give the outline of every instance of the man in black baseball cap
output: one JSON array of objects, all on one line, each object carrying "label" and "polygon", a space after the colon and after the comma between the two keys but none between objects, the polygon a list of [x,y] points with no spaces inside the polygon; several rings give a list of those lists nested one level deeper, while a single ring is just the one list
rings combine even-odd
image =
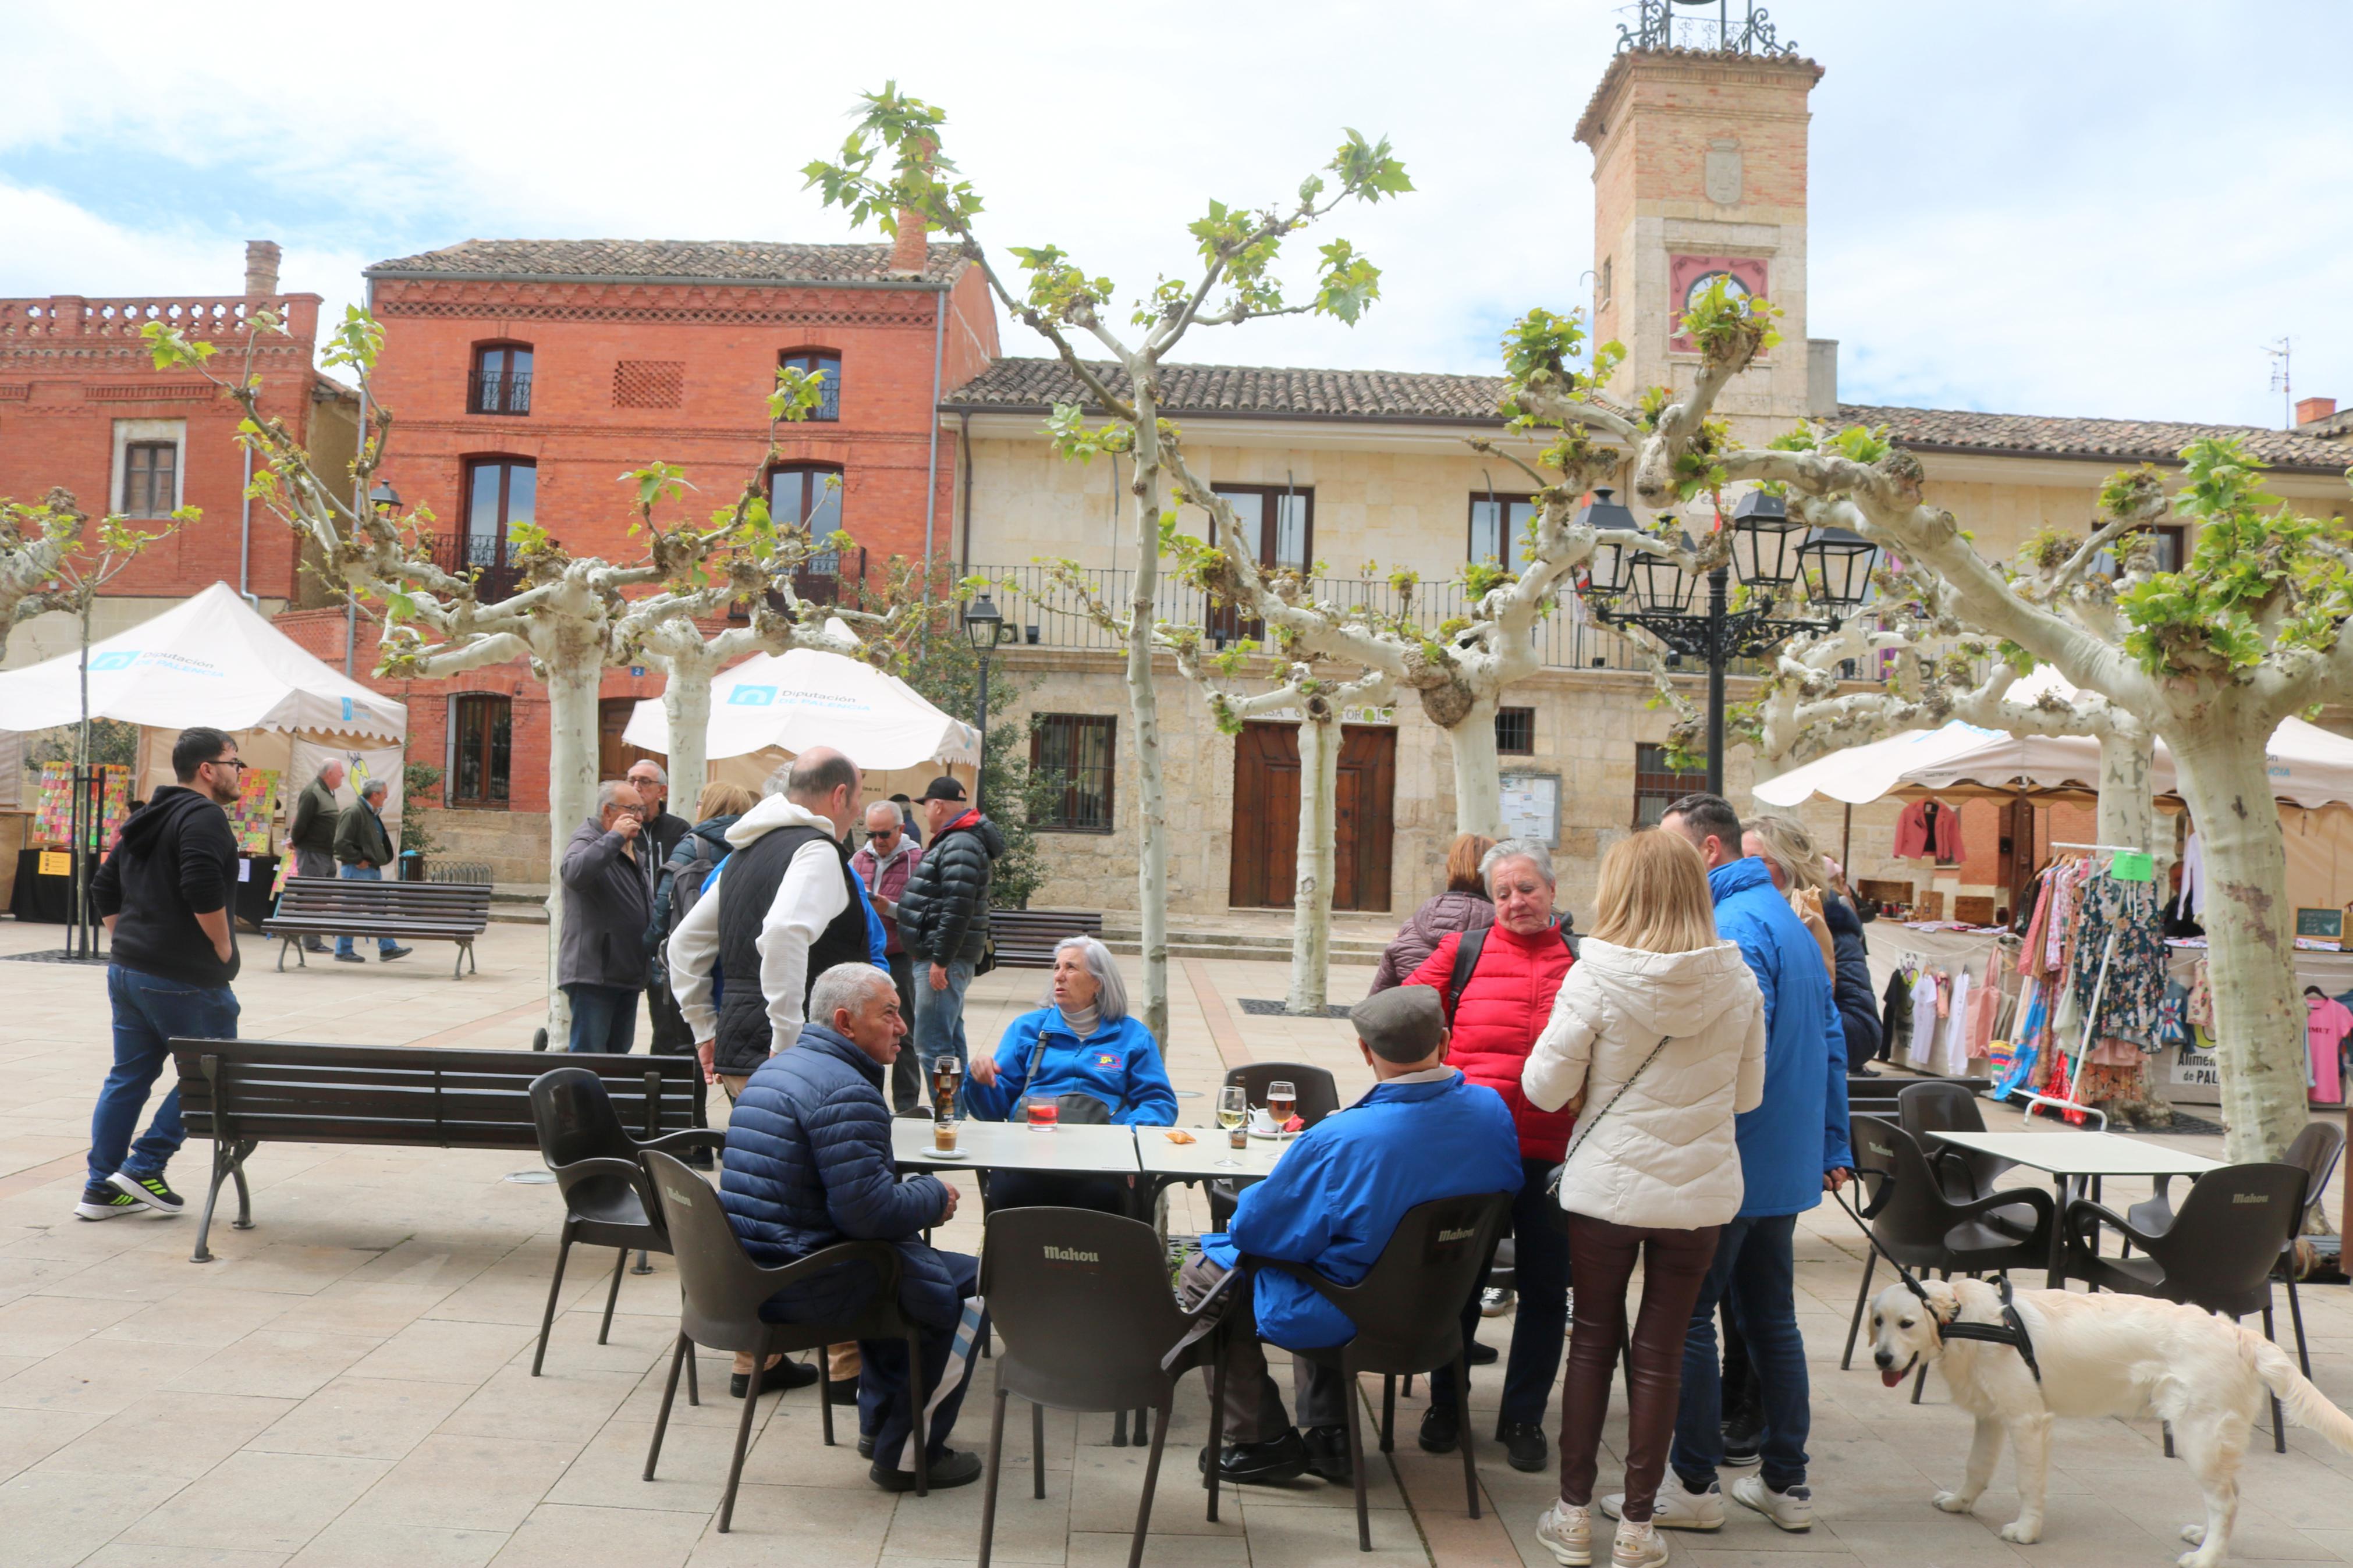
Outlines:
[{"label": "man in black baseball cap", "polygon": [[989,932],[988,905],[994,862],[1005,853],[1006,844],[997,826],[968,805],[965,785],[944,773],[930,782],[918,800],[929,828],[923,854],[900,896],[897,917],[902,944],[918,963],[912,1048],[922,1069],[944,1054],[969,1062],[962,1013],[965,992],[987,951]]}]

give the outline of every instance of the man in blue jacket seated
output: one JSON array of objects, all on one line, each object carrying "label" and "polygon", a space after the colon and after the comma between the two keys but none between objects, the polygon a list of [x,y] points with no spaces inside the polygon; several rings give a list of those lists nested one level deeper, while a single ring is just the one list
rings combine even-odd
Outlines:
[{"label": "man in blue jacket seated", "polygon": [[[1440,1198],[1517,1191],[1525,1180],[1513,1119],[1501,1096],[1446,1065],[1447,1029],[1437,991],[1407,985],[1375,994],[1350,1012],[1365,1058],[1379,1081],[1353,1106],[1328,1117],[1292,1142],[1269,1178],[1242,1191],[1227,1234],[1207,1235],[1180,1274],[1179,1291],[1196,1304],[1234,1268],[1240,1254],[1308,1266],[1344,1287],[1363,1280],[1409,1209]],[[1348,1393],[1339,1373],[1294,1359],[1293,1382],[1303,1436],[1288,1422],[1259,1341],[1295,1350],[1335,1347],[1354,1337],[1355,1326],[1340,1310],[1282,1270],[1258,1270],[1250,1299],[1228,1300],[1221,1477],[1234,1483],[1278,1483],[1310,1471],[1340,1485],[1351,1480],[1344,1400]]]},{"label": "man in blue jacket seated", "polygon": [[[1020,1116],[1024,1100],[1084,1094],[1103,1103],[1115,1125],[1172,1126],[1177,1104],[1155,1041],[1146,1026],[1129,1014],[1124,982],[1107,947],[1091,936],[1066,938],[1056,946],[1047,1006],[1021,1016],[1009,1024],[991,1057],[974,1058],[964,1095],[964,1109],[978,1120],[1001,1121]],[[991,1209],[1041,1205],[1124,1212],[1125,1187],[1118,1179],[997,1170],[988,1176]]]},{"label": "man in blue jacket seated", "polygon": [[[955,1213],[957,1192],[932,1174],[900,1182],[895,1173],[882,1080],[907,1032],[890,973],[855,961],[826,969],[809,992],[807,1019],[792,1048],[775,1053],[752,1073],[731,1114],[720,1187],[722,1204],[748,1255],[765,1267],[786,1265],[843,1240],[892,1241],[903,1259],[899,1306],[923,1328],[920,1397],[927,1399],[946,1368],[964,1302],[976,1289],[977,1259],[934,1249],[918,1239],[923,1228],[944,1223]],[[904,1342],[893,1340],[860,1342],[860,1452],[873,1459],[869,1478],[887,1491],[911,1490],[915,1477],[899,1463],[911,1430],[904,1393],[910,1373]],[[871,1266],[853,1263],[788,1288],[766,1302],[762,1314],[773,1322],[839,1319],[857,1310],[877,1284]],[[927,1479],[934,1489],[969,1484],[982,1473],[979,1458],[945,1446],[970,1377],[971,1364],[929,1415]]]}]

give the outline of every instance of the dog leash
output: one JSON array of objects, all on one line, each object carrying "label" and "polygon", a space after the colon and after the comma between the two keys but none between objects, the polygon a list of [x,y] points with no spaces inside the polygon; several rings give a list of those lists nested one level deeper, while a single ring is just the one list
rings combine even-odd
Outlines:
[{"label": "dog leash", "polygon": [[1998,1288],[2002,1317],[2000,1324],[1939,1320],[1918,1278],[1879,1242],[1866,1221],[1840,1192],[1831,1193],[1834,1201],[1853,1220],[1872,1249],[1896,1271],[1901,1281],[1929,1311],[1941,1339],[1970,1341],[2005,1345],[2016,1351],[2038,1384],[2043,1380],[2028,1331],[2014,1304],[2011,1283],[2006,1273],[2000,1279]]}]

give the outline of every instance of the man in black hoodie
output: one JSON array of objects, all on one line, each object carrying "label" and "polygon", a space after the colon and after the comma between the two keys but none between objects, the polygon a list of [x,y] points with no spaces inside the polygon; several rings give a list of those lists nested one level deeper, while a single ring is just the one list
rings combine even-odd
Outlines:
[{"label": "man in black hoodie", "polygon": [[229,906],[237,879],[237,845],[223,806],[237,800],[244,767],[230,736],[201,726],[182,731],[172,751],[177,785],[163,788],[128,819],[91,885],[95,905],[112,938],[108,980],[115,1059],[93,1110],[88,1182],[75,1212],[85,1220],[103,1220],[141,1208],[176,1215],[185,1203],[164,1180],[164,1165],[184,1142],[176,1082],[159,1105],[144,1136],[132,1144],[132,1135],[153,1082],[169,1066],[172,1037],[236,1038],[240,1006],[230,986],[240,964]]}]

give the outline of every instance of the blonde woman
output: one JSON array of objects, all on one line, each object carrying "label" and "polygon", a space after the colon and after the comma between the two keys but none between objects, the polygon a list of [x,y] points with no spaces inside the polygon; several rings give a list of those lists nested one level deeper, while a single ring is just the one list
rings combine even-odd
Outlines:
[{"label": "blonde woman", "polygon": [[1883,1034],[1877,998],[1872,981],[1862,925],[1859,913],[1833,888],[1831,866],[1804,825],[1791,817],[1770,814],[1751,817],[1744,826],[1743,852],[1762,859],[1773,882],[1822,947],[1832,979],[1834,1001],[1842,1025],[1849,1071],[1868,1074],[1867,1064],[1876,1057]]},{"label": "blonde woman", "polygon": [[1560,1501],[1539,1521],[1537,1535],[1563,1565],[1588,1563],[1597,1458],[1617,1347],[1625,1330],[1627,1281],[1639,1259],[1646,1280],[1631,1338],[1626,1486],[1611,1561],[1620,1568],[1656,1568],[1668,1555],[1652,1517],[1678,1409],[1684,1335],[1716,1249],[1719,1226],[1736,1216],[1745,1193],[1733,1118],[1762,1102],[1767,1035],[1762,994],[1737,943],[1718,938],[1704,859],[1679,833],[1641,831],[1610,847],[1601,865],[1596,925],[1556,994],[1548,1022],[1524,1067],[1523,1088],[1532,1105],[1580,1112],[1559,1182],[1578,1305],[1563,1397]]}]

